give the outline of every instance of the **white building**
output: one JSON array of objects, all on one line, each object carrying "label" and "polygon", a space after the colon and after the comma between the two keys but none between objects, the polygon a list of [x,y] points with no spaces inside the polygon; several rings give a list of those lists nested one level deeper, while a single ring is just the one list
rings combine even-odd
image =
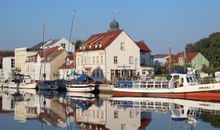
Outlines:
[{"label": "white building", "polygon": [[12,75],[12,72],[15,68],[15,57],[14,56],[10,56],[8,57],[4,57],[3,59],[3,63],[4,77],[5,80],[9,79]]},{"label": "white building", "polygon": [[15,61],[14,52],[12,51],[0,51],[0,82],[3,82],[13,75],[12,74],[13,69],[15,69]]},{"label": "white building", "polygon": [[154,57],[153,64],[156,65],[163,65],[167,62],[168,56],[168,54],[156,54],[152,57]]},{"label": "white building", "polygon": [[38,80],[42,80],[43,78],[43,74],[46,74],[45,80],[51,80],[58,79],[59,77],[59,68],[65,61],[65,57],[67,56],[67,52],[61,47],[55,46],[57,47],[53,47],[45,49],[42,51],[34,55],[27,57],[27,59],[25,63],[27,68],[26,74],[34,78],[31,79]]},{"label": "white building", "polygon": [[72,54],[68,54],[68,57],[67,55],[65,63],[61,66],[60,67],[59,69],[60,77],[58,78],[68,80],[72,78],[72,74],[74,69],[74,55],[71,53]]},{"label": "white building", "polygon": [[41,42],[37,44],[30,48],[22,47],[24,48],[16,48],[15,51],[15,67],[21,70],[21,73],[26,75],[30,73],[31,72],[27,72],[29,68],[27,68],[26,63],[25,63],[27,59],[27,57],[32,56],[36,54],[44,48],[44,49],[58,46],[64,48],[65,48],[66,51],[72,52],[73,48],[73,44],[69,42],[69,41],[64,38],[60,38],[60,39],[49,40],[44,42]]},{"label": "white building", "polygon": [[144,42],[139,42],[135,43],[131,38],[125,31],[121,30],[114,31],[104,33],[95,34],[88,38],[78,50],[76,50],[76,69],[79,73],[85,71],[89,75],[95,80],[100,81],[111,81],[116,79],[120,79],[124,78],[129,79],[134,77],[138,73],[142,74],[142,69],[141,62],[145,67],[150,64],[150,50]]}]

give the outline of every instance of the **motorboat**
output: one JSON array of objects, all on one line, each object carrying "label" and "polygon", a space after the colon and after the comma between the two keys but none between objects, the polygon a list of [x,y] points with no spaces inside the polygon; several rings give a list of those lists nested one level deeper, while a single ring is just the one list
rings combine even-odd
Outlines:
[{"label": "motorboat", "polygon": [[157,80],[153,79],[144,81],[119,81],[115,84],[111,86],[113,92],[112,95],[117,97],[118,96],[130,96],[134,97],[138,96],[141,97],[146,96],[158,97],[179,98],[184,98],[196,100],[207,100],[205,101],[214,100],[220,100],[220,83],[213,83],[203,84],[199,83],[198,79],[195,74],[185,74],[173,73],[170,80]]}]

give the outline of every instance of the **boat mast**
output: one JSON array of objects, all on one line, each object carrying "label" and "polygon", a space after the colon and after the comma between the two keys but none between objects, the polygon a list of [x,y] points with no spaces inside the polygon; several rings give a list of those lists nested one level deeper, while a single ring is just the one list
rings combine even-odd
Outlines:
[{"label": "boat mast", "polygon": [[[43,81],[47,80],[46,79],[46,75],[45,70],[46,66],[45,68],[46,59],[44,50],[44,46],[43,48],[44,44],[42,47],[44,60],[43,62],[44,62],[43,66],[44,68],[43,77]],[[45,42],[45,22],[43,25],[43,45]]]}]

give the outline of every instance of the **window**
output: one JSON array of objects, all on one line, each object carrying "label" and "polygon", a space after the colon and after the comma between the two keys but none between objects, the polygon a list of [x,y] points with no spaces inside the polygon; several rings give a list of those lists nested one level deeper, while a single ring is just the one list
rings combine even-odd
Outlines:
[{"label": "window", "polygon": [[66,44],[65,43],[61,43],[61,47],[65,49],[66,48]]},{"label": "window", "polygon": [[124,42],[121,42],[121,50],[125,50],[125,46]]},{"label": "window", "polygon": [[129,64],[133,64],[134,63],[133,56],[129,56]]},{"label": "window", "polygon": [[121,130],[126,130],[126,124],[121,124]]},{"label": "window", "polygon": [[114,111],[114,118],[118,118],[118,111]]},{"label": "window", "polygon": [[81,59],[81,65],[83,65],[83,56]]},{"label": "window", "polygon": [[114,56],[114,64],[117,64],[118,63],[117,56]]},{"label": "window", "polygon": [[80,65],[80,58],[77,58],[77,65]]},{"label": "window", "polygon": [[97,56],[96,59],[97,60],[97,64],[99,64],[99,56]]},{"label": "window", "polygon": [[101,64],[103,64],[103,56],[101,56]]},{"label": "window", "polygon": [[95,64],[95,57],[93,55],[93,64]]},{"label": "window", "polygon": [[15,66],[15,59],[11,59],[11,68],[14,68]]}]

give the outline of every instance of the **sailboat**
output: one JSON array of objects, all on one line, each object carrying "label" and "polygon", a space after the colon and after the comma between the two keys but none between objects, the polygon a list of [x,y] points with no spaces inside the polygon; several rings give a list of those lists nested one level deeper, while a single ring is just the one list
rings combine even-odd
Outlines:
[{"label": "sailboat", "polygon": [[[47,56],[46,58],[45,54],[44,50],[45,52],[43,45],[44,47],[45,40],[44,42],[45,28],[45,24],[43,24],[43,37],[42,48],[42,52],[41,52],[43,56],[43,61],[42,61],[41,60],[41,65],[42,65],[42,62],[43,62],[43,81],[40,81],[37,85],[38,90],[56,90],[60,87],[59,86],[57,81],[46,81],[46,74],[45,72],[46,66],[45,64]],[[41,66],[40,69],[40,74],[42,69],[42,66]],[[41,77],[41,74],[39,76]]]},{"label": "sailboat", "polygon": [[[72,76],[71,80],[67,80],[65,84],[66,86],[67,91],[82,92],[91,92],[95,90],[95,86],[96,86],[95,82],[87,75],[85,75],[82,71],[82,74],[78,74],[75,72],[76,68],[76,64],[74,64],[74,69],[71,75]],[[71,29],[70,34],[69,42],[71,43],[71,38],[73,30],[73,27],[75,27],[76,12],[74,10],[74,15],[72,19]],[[75,43],[74,45],[74,54],[75,52]]]}]

